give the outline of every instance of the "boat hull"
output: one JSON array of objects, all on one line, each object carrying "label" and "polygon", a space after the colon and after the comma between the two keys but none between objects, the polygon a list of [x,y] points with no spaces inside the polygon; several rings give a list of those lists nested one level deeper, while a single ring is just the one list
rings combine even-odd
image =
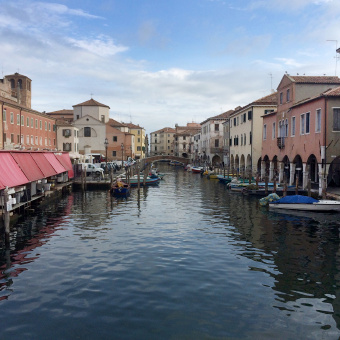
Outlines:
[{"label": "boat hull", "polygon": [[323,212],[340,212],[340,201],[339,201],[320,200],[322,201],[316,202],[318,203],[306,204],[301,203],[296,204],[274,203],[269,203],[269,208],[272,209],[296,210],[304,211]]}]

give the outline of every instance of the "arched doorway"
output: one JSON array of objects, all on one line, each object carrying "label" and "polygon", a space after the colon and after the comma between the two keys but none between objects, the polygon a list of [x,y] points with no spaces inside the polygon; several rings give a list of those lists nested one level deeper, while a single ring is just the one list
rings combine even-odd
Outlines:
[{"label": "arched doorway", "polygon": [[279,173],[278,168],[278,161],[277,156],[274,156],[273,161],[272,159],[273,167],[273,176],[276,176],[277,177]]},{"label": "arched doorway", "polygon": [[293,161],[294,164],[295,162],[295,177],[294,182],[296,185],[296,179],[298,179],[298,184],[301,185],[302,185],[303,181],[303,167],[302,158],[299,156],[301,155],[296,155]]},{"label": "arched doorway", "polygon": [[212,165],[213,165],[215,166],[220,164],[221,162],[221,160],[220,156],[216,155],[215,154],[212,158]]},{"label": "arched doorway", "polygon": [[265,163],[265,175],[267,176],[269,175],[270,163],[269,157],[266,155],[263,160]]},{"label": "arched doorway", "polygon": [[240,169],[239,170],[240,166],[239,161],[239,157],[237,154],[235,157],[235,161],[234,168],[237,173],[239,173]]},{"label": "arched doorway", "polygon": [[251,156],[249,154],[247,155],[246,164],[246,171],[251,172],[252,172]]},{"label": "arched doorway", "polygon": [[334,159],[330,165],[329,170],[329,172],[327,178],[327,186],[334,187],[339,187],[340,185],[340,156]]},{"label": "arched doorway", "polygon": [[245,158],[243,154],[242,154],[240,158],[240,172],[243,172],[241,173],[245,172]]},{"label": "arched doorway", "polygon": [[283,177],[284,182],[289,183],[290,179],[290,162],[288,156],[285,156],[282,161],[282,162],[284,165],[284,173],[283,175],[284,179]]},{"label": "arched doorway", "polygon": [[308,171],[309,179],[310,179],[312,183],[319,183],[318,167],[318,163],[316,158],[314,154],[310,155],[307,161]]}]

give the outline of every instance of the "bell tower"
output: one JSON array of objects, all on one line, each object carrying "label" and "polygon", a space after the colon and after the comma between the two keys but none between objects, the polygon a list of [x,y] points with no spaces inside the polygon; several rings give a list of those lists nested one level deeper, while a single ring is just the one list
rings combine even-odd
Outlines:
[{"label": "bell tower", "polygon": [[31,79],[26,76],[16,73],[14,74],[5,76],[5,77],[10,87],[11,95],[17,99],[18,104],[20,104],[27,107],[27,108],[31,108]]}]

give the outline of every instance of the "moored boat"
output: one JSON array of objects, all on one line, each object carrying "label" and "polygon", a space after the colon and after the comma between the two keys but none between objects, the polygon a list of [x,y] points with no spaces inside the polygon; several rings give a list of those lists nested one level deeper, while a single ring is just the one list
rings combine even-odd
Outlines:
[{"label": "moored boat", "polygon": [[126,196],[130,194],[130,185],[120,180],[115,181],[112,186],[110,191],[113,196]]},{"label": "moored boat", "polygon": [[340,212],[340,201],[328,200],[318,200],[311,197],[300,195],[294,195],[290,196],[287,196],[275,201],[269,203],[269,208],[272,209],[300,210],[304,211],[325,212],[329,211]]}]

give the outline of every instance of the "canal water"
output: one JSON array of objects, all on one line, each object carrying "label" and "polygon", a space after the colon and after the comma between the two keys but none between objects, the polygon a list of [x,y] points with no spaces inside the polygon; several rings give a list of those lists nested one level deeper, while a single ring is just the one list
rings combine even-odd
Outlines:
[{"label": "canal water", "polygon": [[340,334],[340,302],[339,219],[334,215],[299,216],[274,213],[259,207],[257,198],[231,193],[222,183],[162,164],[160,169],[167,174],[159,186],[142,189],[139,197],[135,189],[129,198],[117,200],[104,191],[74,192],[54,204],[37,211],[36,215],[19,221],[12,230],[10,248],[1,243],[0,276],[1,339],[338,339]]}]

